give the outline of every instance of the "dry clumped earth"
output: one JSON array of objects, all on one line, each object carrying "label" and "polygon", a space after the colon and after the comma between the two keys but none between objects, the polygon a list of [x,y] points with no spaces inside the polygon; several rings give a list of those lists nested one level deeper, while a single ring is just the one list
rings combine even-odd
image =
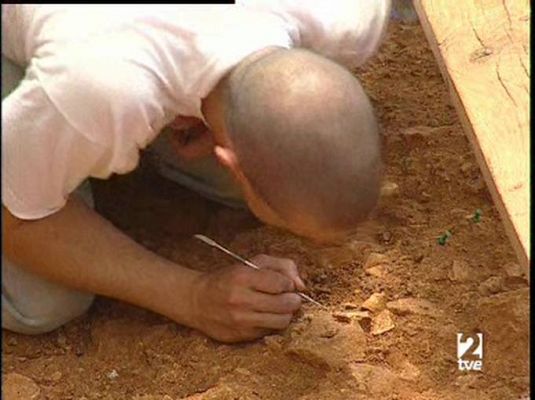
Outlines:
[{"label": "dry clumped earth", "polygon": [[[384,129],[386,171],[384,193],[375,217],[344,243],[323,247],[259,224],[249,213],[218,206],[161,179],[145,164],[135,173],[94,184],[99,210],[133,238],[162,255],[193,268],[208,270],[227,265],[230,260],[190,238],[193,233],[203,232],[247,257],[262,253],[293,258],[300,267],[313,297],[329,307],[327,312],[307,304],[287,331],[249,344],[223,345],[149,312],[101,298],[85,316],[52,333],[32,338],[3,331],[3,399],[130,399],[134,400],[209,399],[389,399],[393,400],[516,399],[528,398],[529,285],[505,234],[420,27],[391,24],[389,35],[378,56],[357,73],[373,100]],[[456,364],[456,332],[484,334],[484,372],[460,372]],[[451,234],[442,247],[436,240],[448,230]],[[481,212],[479,223],[473,215],[478,208]]]}]

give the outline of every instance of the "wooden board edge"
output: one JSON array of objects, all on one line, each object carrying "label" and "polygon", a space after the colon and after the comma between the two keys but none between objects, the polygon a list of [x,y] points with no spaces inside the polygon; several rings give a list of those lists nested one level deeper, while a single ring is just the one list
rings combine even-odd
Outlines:
[{"label": "wooden board edge", "polygon": [[456,88],[454,83],[450,78],[447,69],[442,60],[442,55],[432,27],[422,6],[421,2],[426,0],[413,0],[414,7],[417,13],[425,35],[439,67],[439,69],[445,82],[462,125],[471,145],[494,203],[496,205],[507,234],[521,265],[525,269],[529,282],[530,270],[530,260],[527,253],[528,249],[524,248],[519,235],[511,219],[498,189],[495,183],[483,153],[480,147],[477,136],[474,131]]}]

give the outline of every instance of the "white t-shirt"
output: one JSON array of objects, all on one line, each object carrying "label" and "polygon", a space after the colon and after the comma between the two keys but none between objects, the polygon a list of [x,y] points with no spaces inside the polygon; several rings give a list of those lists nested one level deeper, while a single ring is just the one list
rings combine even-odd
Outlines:
[{"label": "white t-shirt", "polygon": [[64,206],[69,195],[87,177],[107,178],[114,173],[126,173],[138,166],[139,150],[146,147],[165,126],[178,116],[194,116],[202,119],[201,102],[227,72],[248,55],[269,46],[308,48],[351,67],[361,65],[377,50],[384,33],[390,10],[390,0],[245,0],[232,5],[2,5],[2,54],[27,69],[24,80],[2,103],[2,201],[12,214],[22,219],[39,219],[56,212]]}]

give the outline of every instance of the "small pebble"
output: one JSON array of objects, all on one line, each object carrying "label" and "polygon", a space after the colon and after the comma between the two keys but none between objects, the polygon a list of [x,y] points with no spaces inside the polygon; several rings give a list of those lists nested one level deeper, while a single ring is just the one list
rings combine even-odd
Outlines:
[{"label": "small pebble", "polygon": [[386,304],[386,299],[384,294],[380,293],[373,293],[367,300],[362,303],[361,308],[373,312],[377,312],[381,311],[385,308]]},{"label": "small pebble", "polygon": [[235,372],[242,375],[249,376],[251,375],[251,372],[249,370],[242,368],[239,367],[235,369]]},{"label": "small pebble", "polygon": [[398,195],[399,195],[399,187],[396,183],[392,182],[385,182],[381,188],[381,196],[388,197],[394,197]]},{"label": "small pebble", "polygon": [[474,165],[470,162],[466,162],[460,166],[462,167],[460,168],[463,173],[464,174],[468,173],[472,168],[473,166]]},{"label": "small pebble", "polygon": [[414,260],[416,263],[420,263],[422,262],[424,258],[424,254],[419,254],[415,256]]},{"label": "small pebble", "polygon": [[394,329],[395,325],[392,318],[392,314],[389,310],[384,310],[376,316],[372,321],[371,327],[371,331],[370,331],[372,335],[380,335]]},{"label": "small pebble", "polygon": [[420,202],[424,203],[428,203],[432,198],[432,197],[429,193],[425,192],[422,192],[421,195]]},{"label": "small pebble", "polygon": [[62,377],[62,373],[60,371],[56,371],[51,375],[50,379],[55,382],[59,381]]},{"label": "small pebble", "polygon": [[349,313],[345,312],[333,312],[332,316],[333,314],[334,319],[340,322],[347,323],[351,322],[351,317]]},{"label": "small pebble", "polygon": [[452,267],[450,271],[448,276],[450,280],[458,282],[467,282],[472,280],[471,272],[469,266],[466,262],[462,261],[454,260],[452,264]]},{"label": "small pebble", "polygon": [[114,369],[112,371],[107,374],[107,376],[110,380],[114,380],[115,379],[119,376],[118,372]]},{"label": "small pebble", "polygon": [[268,335],[270,336],[265,336],[263,340],[266,346],[269,348],[276,350],[280,350],[282,347],[282,340],[283,340],[282,336],[278,335]]},{"label": "small pebble", "polygon": [[364,318],[369,318],[369,313],[366,311],[343,311],[341,312],[333,312],[333,316],[336,320],[340,322],[347,323],[351,322],[353,320],[358,320]]},{"label": "small pebble", "polygon": [[414,382],[420,377],[421,373],[418,367],[417,367],[413,364],[407,360],[401,364],[401,370],[399,373],[399,375],[401,379]]},{"label": "small pebble", "polygon": [[365,264],[364,262],[364,267],[365,269],[378,265],[388,264],[390,260],[389,259],[388,257],[382,254],[378,253],[374,253],[372,252],[367,258]]},{"label": "small pebble", "polygon": [[382,235],[382,240],[383,238],[384,243],[389,243],[392,239],[392,233],[388,231],[384,231]]},{"label": "small pebble", "polygon": [[385,278],[387,274],[387,269],[385,265],[376,265],[365,270],[366,273],[377,278]]},{"label": "small pebble", "polygon": [[64,334],[59,334],[57,340],[57,344],[61,347],[65,347],[67,343],[67,339]]},{"label": "small pebble", "polygon": [[479,285],[479,291],[482,295],[486,295],[496,294],[502,291],[503,289],[503,281],[500,277],[494,276],[489,278]]},{"label": "small pebble", "polygon": [[320,283],[324,282],[327,278],[327,275],[323,273],[319,275],[313,277],[312,280],[315,283]]},{"label": "small pebble", "polygon": [[506,273],[509,277],[519,278],[523,277],[524,274],[521,266],[518,264],[514,262],[508,262],[504,267],[504,269]]}]

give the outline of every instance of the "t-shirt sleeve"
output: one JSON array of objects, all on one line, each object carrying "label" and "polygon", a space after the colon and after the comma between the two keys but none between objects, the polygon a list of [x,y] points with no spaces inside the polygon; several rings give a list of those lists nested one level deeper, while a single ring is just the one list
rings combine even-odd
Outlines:
[{"label": "t-shirt sleeve", "polygon": [[317,52],[350,68],[359,66],[366,62],[378,49],[385,35],[390,13],[390,0],[251,0],[243,2],[275,13],[284,18],[294,30],[294,40],[300,46]]},{"label": "t-shirt sleeve", "polygon": [[54,107],[37,81],[25,79],[2,103],[2,203],[12,214],[21,219],[39,219],[55,213],[65,205],[69,193],[77,187],[90,173],[94,166],[104,162],[108,155],[104,147],[90,141],[76,131]]},{"label": "t-shirt sleeve", "polygon": [[[139,149],[144,147],[155,135],[148,121],[150,112],[138,99],[135,82],[119,83],[121,75],[117,74],[104,79],[100,78],[98,71],[80,68],[68,68],[55,74],[37,73],[38,69],[31,67],[20,85],[2,103],[2,201],[12,214],[21,219],[39,219],[55,213],[65,205],[69,195],[88,177],[106,178],[113,173],[126,173],[135,168],[139,159]],[[40,74],[47,80],[45,85]]]}]

